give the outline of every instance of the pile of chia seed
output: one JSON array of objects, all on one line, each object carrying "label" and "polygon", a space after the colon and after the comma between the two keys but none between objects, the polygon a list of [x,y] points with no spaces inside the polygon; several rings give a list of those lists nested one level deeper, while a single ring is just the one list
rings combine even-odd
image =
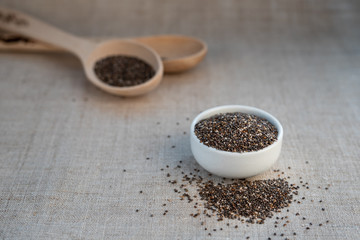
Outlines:
[{"label": "pile of chia seed", "polygon": [[204,183],[199,184],[199,194],[205,202],[204,207],[213,211],[216,212],[219,219],[225,218],[234,219],[247,218],[247,222],[252,223],[257,223],[262,224],[266,218],[271,218],[274,212],[276,212],[283,208],[288,207],[293,197],[293,191],[295,191],[295,187],[289,185],[289,184],[285,179],[280,178],[276,179],[260,180],[253,181],[241,180],[226,184],[216,184],[212,181],[208,181]]},{"label": "pile of chia seed", "polygon": [[[290,184],[283,178],[260,180],[251,181],[238,179],[233,179],[229,182],[225,184],[225,179],[221,182],[215,182],[211,180],[205,181],[202,176],[192,173],[189,175],[184,173],[180,186],[176,180],[168,181],[175,185],[179,185],[179,189],[173,189],[176,193],[181,194],[179,199],[191,202],[196,198],[200,197],[206,210],[202,213],[210,217],[214,215],[221,221],[225,218],[230,219],[235,219],[245,221],[249,223],[254,223],[263,224],[266,218],[271,218],[275,212],[278,212],[282,209],[287,207],[291,204],[294,194],[298,195],[297,186]],[[196,187],[198,194],[191,196],[187,187],[192,185]],[[193,216],[198,216],[200,212],[195,213]],[[199,169],[193,169],[198,173]],[[166,177],[172,177],[168,173]]]},{"label": "pile of chia seed", "polygon": [[226,113],[218,114],[206,119],[202,120],[195,125],[195,134],[202,143],[209,147],[216,148],[216,149],[231,152],[248,152],[257,151],[270,145],[277,140],[278,132],[275,126],[265,119],[255,115],[237,112],[232,113]]}]

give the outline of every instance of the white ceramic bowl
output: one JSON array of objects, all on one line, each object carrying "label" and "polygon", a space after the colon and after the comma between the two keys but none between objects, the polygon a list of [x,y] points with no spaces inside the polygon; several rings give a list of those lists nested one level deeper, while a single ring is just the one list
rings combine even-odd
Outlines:
[{"label": "white ceramic bowl", "polygon": [[[199,114],[192,122],[190,131],[191,149],[196,161],[205,169],[210,172],[219,176],[230,178],[245,178],[257,175],[269,169],[277,160],[280,154],[281,150],[283,135],[283,129],[279,121],[275,117],[260,109],[248,106],[234,105],[227,105],[225,106],[221,106],[209,109]],[[274,143],[267,147],[257,151],[251,152],[242,152],[244,153],[222,151],[205,145],[197,138],[194,131],[196,123],[219,113],[229,113],[231,112],[240,112],[255,115],[266,119],[276,127],[278,131],[278,138]]]}]

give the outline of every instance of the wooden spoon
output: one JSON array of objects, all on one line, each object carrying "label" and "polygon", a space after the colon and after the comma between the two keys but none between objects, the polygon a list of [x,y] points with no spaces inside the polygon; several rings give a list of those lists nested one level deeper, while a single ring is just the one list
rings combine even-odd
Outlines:
[{"label": "wooden spoon", "polygon": [[[177,73],[189,70],[194,67],[199,63],[200,63],[207,53],[207,45],[201,40],[196,38],[180,35],[155,35],[151,36],[132,38],[131,39],[142,43],[154,49],[161,57],[164,67],[164,73]],[[44,51],[46,52],[63,51],[63,49],[15,34],[0,30],[0,50],[11,51]],[[96,39],[89,39],[95,42],[99,42],[104,39],[94,38]]]},{"label": "wooden spoon", "polygon": [[[107,92],[112,94],[124,96],[133,96],[143,94],[152,90],[161,82],[163,74],[163,65],[159,55],[152,49],[139,42],[128,40],[114,39],[99,43],[95,43],[91,41],[74,36],[65,32],[17,11],[7,9],[0,7],[0,28],[32,38],[64,49],[76,55],[82,62],[86,76],[94,85]],[[155,75],[145,83],[129,87],[119,87],[111,86],[98,79],[93,69],[95,62],[110,55],[128,55],[137,57],[149,63],[155,69]]]}]

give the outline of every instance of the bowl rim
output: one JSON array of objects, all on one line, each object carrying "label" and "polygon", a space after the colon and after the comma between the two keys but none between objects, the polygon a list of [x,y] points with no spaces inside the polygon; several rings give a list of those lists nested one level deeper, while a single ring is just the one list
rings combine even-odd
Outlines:
[{"label": "bowl rim", "polygon": [[[209,151],[216,153],[220,153],[224,155],[235,156],[249,156],[263,153],[270,150],[280,144],[281,144],[283,136],[283,128],[279,120],[269,113],[261,109],[255,107],[243,105],[224,105],[220,106],[217,106],[206,110],[200,113],[194,118],[192,122],[190,131],[191,131],[190,135],[192,139],[193,139],[203,147],[204,147]],[[194,129],[195,131],[195,125],[200,121],[220,113],[231,113],[233,112],[241,112],[255,115],[266,119],[276,127],[278,131],[278,135],[277,140],[270,145],[262,149],[256,151],[246,152],[231,152],[217,149],[206,145],[200,142],[199,138],[195,134]],[[233,109],[235,108],[239,110],[233,110],[216,112],[220,110]],[[262,116],[257,115],[260,113]]]}]

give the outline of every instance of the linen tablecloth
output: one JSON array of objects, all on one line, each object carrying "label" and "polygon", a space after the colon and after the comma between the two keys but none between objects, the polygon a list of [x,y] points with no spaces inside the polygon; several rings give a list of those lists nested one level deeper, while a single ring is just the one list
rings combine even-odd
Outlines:
[{"label": "linen tablecloth", "polygon": [[[162,34],[183,34],[200,38],[207,42],[209,49],[208,55],[196,69],[180,74],[166,75],[158,88],[149,94],[133,98],[116,97],[99,90],[87,81],[79,61],[68,53],[0,53],[0,239],[247,239],[332,239],[359,239],[360,207],[360,143],[360,3],[355,0],[334,1],[236,0],[215,1],[111,0],[43,1],[2,0],[1,5],[28,13],[74,34],[91,37],[123,37]],[[276,116],[284,126],[284,141],[281,155],[274,168],[253,179],[269,179],[277,177],[276,168],[289,177],[288,182],[301,185],[300,181],[308,183],[310,189],[301,188],[300,193],[305,199],[293,204],[262,224],[245,224],[235,221],[218,222],[216,218],[200,217],[192,218],[193,205],[180,200],[166,174],[171,173],[171,179],[182,179],[181,171],[190,172],[199,167],[193,158],[190,147],[189,132],[191,121],[198,113],[211,107],[228,104],[248,105],[260,108]],[[276,217],[288,216],[289,222],[286,227],[273,228]],[[203,178],[218,180],[201,169]],[[176,167],[181,160],[183,165],[180,172]],[[189,190],[196,194],[196,187],[192,185]]]}]

